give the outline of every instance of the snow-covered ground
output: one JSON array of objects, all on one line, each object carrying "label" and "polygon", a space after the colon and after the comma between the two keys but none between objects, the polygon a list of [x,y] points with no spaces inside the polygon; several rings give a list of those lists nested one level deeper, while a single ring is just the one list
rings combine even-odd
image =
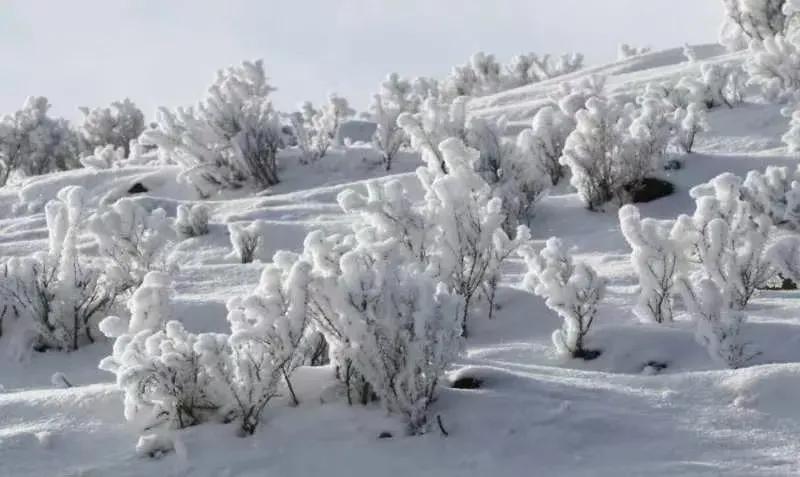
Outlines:
[{"label": "snow-covered ground", "polygon": [[[733,371],[720,368],[694,340],[694,328],[684,315],[673,325],[642,325],[631,312],[638,291],[616,214],[587,212],[574,192],[555,191],[538,206],[530,228],[537,241],[557,235],[609,280],[609,297],[602,305],[590,346],[605,352],[595,361],[563,361],[554,354],[550,337],[561,321],[539,298],[520,289],[524,265],[515,258],[505,269],[496,317],[490,321],[476,315],[464,356],[452,369],[453,376],[472,376],[483,380],[481,390],[443,389],[434,409],[450,436],[434,432],[418,437],[402,437],[402,424],[376,407],[349,407],[327,391],[335,379],[330,368],[302,368],[298,372],[299,407],[291,407],[285,399],[269,406],[263,426],[251,437],[238,439],[233,425],[206,424],[178,432],[175,452],[158,459],[139,458],[134,451],[138,433],[123,418],[121,396],[110,374],[96,368],[100,359],[110,353],[110,342],[98,343],[71,353],[34,353],[22,362],[3,358],[0,368],[0,476],[124,476],[157,475],[227,476],[296,475],[364,476],[415,475],[426,476],[553,475],[566,476],[677,475],[784,476],[800,474],[800,363],[800,291],[762,291],[747,310],[749,321],[744,332],[759,354],[748,368]],[[306,232],[317,227],[336,229],[346,226],[335,196],[346,188],[362,188],[365,180],[399,178],[412,190],[417,190],[414,156],[398,158],[391,176],[367,159],[347,164],[320,163],[291,169],[270,195],[211,199],[211,234],[179,243],[171,255],[180,268],[175,276],[177,316],[192,332],[225,330],[225,301],[257,285],[260,264],[241,265],[224,257],[230,252],[226,222],[265,219],[268,225],[267,249],[299,250]],[[774,164],[796,166],[799,160],[788,155],[779,138],[789,125],[777,106],[747,103],[734,109],[720,108],[710,113],[712,132],[700,136],[694,153],[685,158],[685,168],[667,174],[676,187],[675,195],[640,206],[643,216],[671,218],[694,209],[687,190],[727,170],[739,175]],[[160,205],[173,217],[177,205],[192,198],[192,190],[175,184],[176,169],[136,167],[104,171],[78,170],[29,179],[22,185],[0,189],[0,257],[18,256],[44,249],[47,236],[42,207],[63,185],[80,184],[89,189],[92,206],[118,198],[136,181],[150,189],[135,199],[151,207]],[[696,69],[677,48],[571,74],[569,80],[600,73],[608,75],[610,92],[625,92]],[[526,124],[557,83],[545,82],[472,101],[471,113],[486,116],[507,115],[512,121]],[[742,61],[739,56],[723,55],[719,47],[697,47],[698,58],[715,62]],[[62,372],[74,387],[57,389],[50,381],[53,373]],[[654,362],[668,366],[658,374],[653,371]],[[378,439],[385,430],[396,437]]]}]

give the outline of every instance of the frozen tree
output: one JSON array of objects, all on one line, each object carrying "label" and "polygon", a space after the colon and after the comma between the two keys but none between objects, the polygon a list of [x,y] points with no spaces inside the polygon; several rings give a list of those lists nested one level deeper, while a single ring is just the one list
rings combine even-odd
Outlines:
[{"label": "frozen tree", "polygon": [[249,183],[259,187],[267,187],[278,183],[277,151],[284,145],[283,133],[278,114],[273,109],[268,95],[275,89],[268,83],[261,60],[254,62],[245,62],[239,67],[232,67],[218,72],[216,80],[209,88],[204,100],[194,108],[183,108],[173,111],[161,108],[157,128],[146,130],[142,136],[143,144],[156,146],[183,168],[182,177],[194,185],[202,195],[208,195],[221,188],[239,188]]},{"label": "frozen tree", "polygon": [[102,148],[110,145],[115,149],[122,148],[124,152],[124,157],[128,157],[130,141],[137,139],[145,128],[144,114],[133,102],[126,98],[121,101],[115,101],[109,107],[90,109],[86,107],[79,108],[84,117],[78,128],[83,151],[90,154],[98,148]]},{"label": "frozen tree", "polygon": [[687,153],[691,153],[693,149],[696,138],[699,133],[706,132],[710,130],[705,107],[699,103],[694,102],[688,105],[687,109],[679,108],[674,111],[672,121],[676,129],[675,141],[678,147]]},{"label": "frozen tree", "polygon": [[23,176],[41,175],[45,173],[79,167],[77,137],[64,119],[55,119],[48,116],[50,105],[46,97],[28,97],[21,109],[12,114],[0,117],[0,186],[5,185],[13,173]]},{"label": "frozen tree", "polygon": [[290,380],[291,375],[296,368],[305,363],[314,349],[312,330],[310,326],[311,314],[309,310],[311,306],[310,286],[312,268],[311,264],[288,252],[278,252],[273,258],[273,263],[267,265],[263,270],[259,284],[251,295],[233,299],[228,304],[228,317],[233,335],[232,340],[236,342],[254,341],[264,346],[271,355],[270,361],[284,379],[294,404],[299,403]]},{"label": "frozen tree", "polygon": [[72,351],[94,340],[93,330],[97,325],[97,318],[113,305],[119,294],[119,284],[78,250],[78,237],[82,223],[84,192],[82,188],[73,186],[62,189],[58,194],[58,198],[49,202],[45,208],[48,232],[48,251],[29,257],[13,257],[6,265],[0,285],[0,291],[30,332],[19,336],[28,341],[21,346],[42,350],[53,349]]},{"label": "frozen tree", "polygon": [[574,72],[583,67],[583,56],[575,53],[555,57],[548,55],[541,57],[534,53],[515,55],[505,67],[505,88],[514,88],[535,83]]},{"label": "frozen tree", "polygon": [[567,138],[564,149],[564,154],[560,160],[563,165],[570,168],[572,174],[571,183],[576,189],[588,208],[593,210],[614,199],[618,199],[626,178],[622,171],[625,166],[624,147],[624,110],[618,105],[600,98],[593,97],[587,101],[586,108],[576,114],[577,123],[576,128]]},{"label": "frozen tree", "polygon": [[399,116],[405,112],[415,112],[419,105],[413,93],[413,89],[410,81],[401,78],[393,72],[381,85],[380,92],[374,96],[371,108],[373,117],[377,125],[373,143],[382,151],[387,171],[391,169],[392,161],[401,148],[408,142],[407,135],[398,123]]},{"label": "frozen tree", "polygon": [[99,146],[94,149],[94,153],[80,158],[80,163],[85,167],[101,170],[105,169],[109,169],[120,166],[125,159],[125,151],[121,148],[116,148],[112,145],[108,145],[101,147]]},{"label": "frozen tree", "polygon": [[642,219],[637,208],[632,205],[626,205],[619,210],[620,227],[624,237],[632,248],[631,263],[639,278],[640,294],[634,313],[641,321],[661,323],[673,321],[674,296],[677,292],[675,282],[686,268],[686,260],[682,242],[667,223],[648,218]]},{"label": "frozen tree", "polygon": [[588,264],[574,262],[569,251],[559,238],[549,238],[544,249],[538,253],[530,247],[523,247],[520,251],[527,264],[528,269],[524,283],[529,291],[545,299],[548,307],[559,314],[564,321],[562,328],[554,332],[552,338],[557,351],[561,355],[575,358],[592,359],[597,356],[598,352],[586,348],[586,338],[597,315],[597,306],[604,296],[606,283]]},{"label": "frozen tree", "polygon": [[741,335],[742,327],[745,322],[745,317],[742,312],[729,308],[725,295],[711,279],[703,279],[693,285],[685,278],[680,278],[677,283],[687,309],[696,322],[696,340],[706,348],[711,358],[728,367],[734,369],[742,367],[758,354],[751,351]]},{"label": "frozen tree", "polygon": [[423,102],[417,114],[404,113],[399,116],[398,123],[410,138],[412,147],[421,153],[422,157],[428,168],[432,170],[437,169],[447,174],[447,168],[442,153],[438,147],[441,142],[450,137],[465,139],[466,131],[466,97],[458,97],[450,105],[438,99],[431,98]]},{"label": "frozen tree", "polygon": [[139,286],[147,272],[154,270],[167,270],[167,248],[174,236],[164,210],[159,208],[149,212],[131,198],[122,198],[109,207],[100,209],[88,219],[88,228],[96,241],[101,256],[109,260],[111,267],[107,273],[115,277],[126,290]]},{"label": "frozen tree", "polygon": [[339,305],[346,324],[344,331],[350,345],[349,354],[355,366],[369,383],[385,408],[404,417],[410,434],[424,433],[428,419],[428,407],[434,401],[436,386],[441,375],[457,356],[461,348],[460,297],[449,293],[444,286],[419,268],[414,261],[408,262],[390,251],[397,245],[390,242],[367,245],[342,255],[340,264],[341,274],[336,281],[336,286],[342,293]]},{"label": "frozen tree", "polygon": [[681,215],[678,219],[676,234],[691,244],[691,257],[701,265],[706,278],[711,279],[722,291],[732,308],[743,309],[756,291],[764,286],[776,274],[766,256],[766,247],[774,227],[766,214],[756,212],[750,203],[741,199],[742,180],[729,172],[715,178],[709,183],[695,187],[690,193],[696,201],[696,210],[692,216]]},{"label": "frozen tree", "polygon": [[228,225],[231,244],[233,249],[230,256],[239,259],[241,263],[249,263],[257,259],[265,258],[264,254],[267,226],[265,221],[259,219],[248,224],[232,223]]},{"label": "frozen tree", "polygon": [[293,113],[290,117],[296,139],[305,161],[310,162],[323,158],[334,144],[340,125],[347,119],[354,115],[355,111],[349,107],[349,103],[346,99],[335,94],[331,94],[327,102],[319,109],[315,109],[310,102],[305,102],[301,107],[301,111]]},{"label": "frozen tree", "polygon": [[720,35],[720,42],[731,50],[738,50],[745,49],[751,40],[762,41],[778,35],[787,33],[792,25],[791,17],[797,12],[792,6],[793,2],[785,0],[723,0],[725,11],[725,18]]},{"label": "frozen tree", "polygon": [[749,203],[756,212],[766,214],[771,220],[774,225],[791,230],[797,230],[800,226],[800,175],[800,171],[791,172],[787,167],[769,166],[762,172],[757,170],[749,171],[741,187],[741,198]]},{"label": "frozen tree", "polygon": [[748,74],[750,83],[758,86],[766,99],[771,101],[780,102],[794,100],[800,88],[800,49],[798,45],[800,39],[795,32],[790,38],[783,35],[777,35],[758,42],[753,42],[745,66]]},{"label": "frozen tree", "polygon": [[800,108],[796,109],[792,111],[787,108],[784,108],[785,114],[790,115],[791,119],[790,118],[789,130],[782,136],[782,140],[790,152],[795,154],[800,152]]},{"label": "frozen tree", "polygon": [[[502,228],[505,219],[501,199],[492,196],[491,188],[475,171],[474,163],[478,160],[479,152],[466,147],[460,139],[450,138],[441,143],[439,148],[448,172],[444,174],[424,168],[418,169],[418,176],[426,191],[425,204],[429,224],[435,224],[436,232],[432,240],[437,250],[436,265],[439,269],[439,276],[457,293],[465,299],[462,311],[462,324],[466,335],[470,307],[486,281],[494,273],[488,268],[494,263],[495,247],[509,240]],[[526,233],[521,233],[518,237],[524,237]]]},{"label": "frozen tree", "polygon": [[771,264],[780,272],[782,276],[791,280],[796,283],[800,282],[800,237],[794,235],[790,235],[782,238],[771,245],[767,251],[767,256]]},{"label": "frozen tree", "polygon": [[619,44],[618,52],[617,56],[618,60],[625,60],[634,57],[643,55],[650,52],[652,48],[646,47],[639,47],[633,46],[625,43]]},{"label": "frozen tree", "polygon": [[177,209],[177,216],[175,222],[175,230],[180,237],[187,238],[196,237],[206,235],[209,231],[209,221],[210,211],[209,207],[203,204],[180,204]]},{"label": "frozen tree", "polygon": [[565,175],[564,166],[559,162],[563,153],[567,138],[575,127],[574,121],[561,110],[550,106],[546,106],[538,111],[534,117],[531,128],[523,130],[517,138],[517,148],[520,154],[524,155],[530,161],[549,178],[552,185],[556,185]]}]

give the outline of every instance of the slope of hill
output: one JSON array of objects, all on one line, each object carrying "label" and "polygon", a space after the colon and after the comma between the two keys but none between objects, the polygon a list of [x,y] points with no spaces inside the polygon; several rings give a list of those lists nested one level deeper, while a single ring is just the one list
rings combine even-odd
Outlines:
[{"label": "slope of hill", "polygon": [[[460,476],[521,475],[597,476],[641,475],[782,476],[800,473],[800,414],[795,403],[800,389],[800,291],[762,291],[753,302],[745,332],[758,354],[751,367],[734,371],[721,369],[694,340],[694,328],[684,315],[672,326],[641,325],[630,311],[638,294],[627,245],[620,233],[616,213],[589,213],[574,193],[562,190],[553,193],[539,205],[530,226],[537,242],[557,234],[610,281],[609,294],[600,311],[591,345],[604,351],[594,362],[562,361],[552,352],[550,335],[561,323],[541,299],[521,290],[522,262],[513,259],[504,272],[497,315],[492,321],[476,316],[465,354],[451,373],[476,377],[484,383],[480,390],[443,389],[434,409],[450,436],[435,432],[419,437],[402,437],[401,424],[375,407],[348,407],[332,393],[333,371],[328,368],[300,368],[297,386],[301,404],[291,408],[285,398],[271,405],[255,437],[237,438],[231,425],[207,424],[178,432],[175,451],[158,459],[139,458],[133,451],[138,433],[123,420],[121,396],[110,375],[97,369],[98,360],[110,352],[110,343],[98,343],[70,354],[34,353],[20,363],[4,358],[0,371],[0,475],[137,476],[141,475],[242,476],[281,475],[375,476],[380,475]],[[414,157],[405,157],[391,176],[365,162],[320,170],[299,170],[269,196],[237,197],[207,201],[212,211],[211,234],[179,243],[172,256],[181,266],[175,277],[177,317],[193,332],[225,329],[225,301],[256,286],[261,265],[242,265],[225,258],[230,250],[225,222],[263,218],[269,225],[268,249],[298,250],[307,231],[320,227],[334,230],[347,224],[336,204],[336,194],[349,187],[363,188],[364,180],[398,178],[415,190]],[[677,187],[675,195],[641,206],[644,216],[671,218],[694,209],[687,190],[727,170],[741,175],[773,163],[796,167],[799,160],[788,155],[778,139],[789,123],[774,105],[747,103],[734,109],[717,109],[710,114],[712,131],[699,138],[695,153],[685,158],[685,168],[667,173]],[[142,168],[103,172],[75,171],[30,179],[22,186],[0,190],[0,255],[23,255],[42,248],[47,237],[41,205],[65,184],[85,184],[93,194],[93,205],[140,180],[151,189],[136,200],[164,207],[170,214],[191,192],[172,184],[175,171]],[[664,81],[696,68],[676,48],[574,73],[571,80],[593,74],[609,74],[609,87],[616,92],[631,92],[651,81]],[[527,122],[558,82],[551,81],[471,101],[470,110],[475,115],[506,115],[514,121]],[[698,58],[715,62],[742,61],[738,55],[723,55],[717,46],[697,47]],[[62,371],[74,387],[54,390],[49,377]],[[13,351],[0,339],[0,353]],[[386,430],[396,437],[377,439]]]}]

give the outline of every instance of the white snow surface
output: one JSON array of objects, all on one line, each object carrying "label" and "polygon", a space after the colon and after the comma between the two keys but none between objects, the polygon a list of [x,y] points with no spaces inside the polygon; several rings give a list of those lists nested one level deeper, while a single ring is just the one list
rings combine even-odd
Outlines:
[{"label": "white snow surface", "polygon": [[[761,291],[747,310],[746,337],[760,353],[747,369],[723,370],[694,339],[694,327],[680,307],[673,325],[642,324],[632,312],[638,296],[637,281],[615,212],[587,212],[576,194],[563,188],[554,192],[537,207],[530,229],[539,244],[555,234],[608,280],[607,298],[601,305],[589,346],[604,351],[595,361],[564,360],[555,354],[550,337],[561,321],[538,297],[523,290],[524,263],[516,258],[505,268],[498,300],[500,308],[491,322],[476,312],[464,356],[452,367],[451,375],[481,378],[481,390],[457,390],[443,385],[433,410],[450,435],[445,437],[435,428],[424,436],[404,437],[401,422],[374,406],[350,407],[331,389],[335,382],[332,368],[299,368],[294,385],[302,403],[292,408],[286,396],[271,403],[255,436],[237,438],[235,425],[205,424],[160,437],[175,449],[156,459],[136,455],[137,431],[123,419],[122,394],[113,383],[113,376],[96,368],[101,358],[110,354],[111,342],[100,342],[71,353],[33,353],[21,363],[6,357],[6,341],[0,340],[0,476],[355,476],[714,476],[788,476],[800,473],[800,291]],[[412,155],[402,155],[387,174],[365,147],[364,154],[333,155],[308,166],[286,167],[281,183],[266,194],[216,197],[203,201],[210,209],[210,233],[177,243],[170,259],[176,263],[174,316],[193,332],[226,331],[225,302],[232,296],[246,294],[257,284],[263,263],[240,264],[224,257],[231,251],[226,223],[265,220],[269,255],[277,249],[299,250],[306,232],[315,228],[342,229],[347,225],[335,198],[345,188],[363,188],[365,179],[400,179],[412,192],[421,193],[413,170],[420,162]],[[42,205],[66,184],[86,186],[89,210],[123,195],[134,182],[142,182],[150,191],[132,196],[147,209],[162,207],[173,218],[178,204],[197,201],[190,186],[175,183],[176,167],[141,167],[72,171],[31,178],[23,184],[0,189],[0,257],[23,256],[45,248],[47,238]],[[712,132],[702,134],[682,170],[667,173],[676,186],[675,195],[640,206],[641,216],[667,220],[694,210],[688,189],[726,171],[739,175],[774,164],[795,168],[799,160],[786,151],[779,138],[789,127],[778,106],[749,102],[734,109],[716,109],[709,114]],[[678,49],[644,55],[569,75],[571,80],[595,73],[608,74],[612,91],[633,89],[695,69]],[[471,101],[471,114],[506,117],[526,124],[557,83],[550,81]],[[698,58],[715,62],[742,61],[739,55],[723,55],[720,47],[704,46],[696,48]],[[55,372],[66,376],[73,387],[56,389],[50,381]],[[385,430],[394,434],[389,440],[377,438]],[[89,235],[80,242],[91,251]]]}]

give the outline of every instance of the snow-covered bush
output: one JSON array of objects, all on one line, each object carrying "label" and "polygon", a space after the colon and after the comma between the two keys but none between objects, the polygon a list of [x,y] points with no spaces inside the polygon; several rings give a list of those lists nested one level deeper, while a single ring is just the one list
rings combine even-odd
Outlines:
[{"label": "snow-covered bush", "polygon": [[401,114],[407,112],[415,112],[418,107],[418,103],[415,99],[411,82],[400,78],[397,74],[393,73],[381,84],[380,92],[373,97],[372,110],[372,116],[377,125],[373,143],[382,151],[387,171],[391,169],[392,161],[401,148],[408,143],[408,138],[405,132],[398,123],[398,119]]},{"label": "snow-covered bush", "polygon": [[781,34],[767,38],[762,41],[753,41],[750,45],[750,53],[747,58],[745,65],[749,77],[749,83],[758,86],[766,99],[775,102],[782,102],[795,99],[800,88],[800,45],[800,37],[796,31],[793,35],[787,36]]},{"label": "snow-covered bush", "polygon": [[362,374],[387,410],[403,416],[410,434],[424,433],[428,420],[428,408],[434,400],[438,379],[461,351],[461,298],[447,291],[445,286],[420,268],[419,263],[406,261],[404,256],[391,253],[396,244],[382,242],[357,249],[343,255],[340,264],[341,272],[334,285],[342,291],[339,307],[346,323],[344,333],[349,343],[348,354],[357,370]]},{"label": "snow-covered bush", "polygon": [[726,64],[710,63],[703,63],[700,67],[700,76],[683,76],[674,87],[675,93],[673,100],[678,106],[686,107],[690,104],[697,102],[705,104],[708,109],[719,107],[724,105],[730,108],[742,102],[747,79],[747,75],[742,66],[731,63]]},{"label": "snow-covered bush", "polygon": [[112,354],[101,361],[100,368],[116,375],[118,385],[124,393],[124,413],[126,420],[133,422],[142,430],[151,430],[158,427],[182,428],[194,425],[211,418],[224,402],[217,393],[210,375],[201,362],[201,355],[194,350],[198,339],[197,335],[187,332],[180,322],[172,320],[171,283],[169,276],[161,272],[150,272],[129,300],[130,319],[126,321],[118,317],[109,317],[102,321],[100,326],[103,333],[110,338],[116,338]]},{"label": "snow-covered bush", "polygon": [[419,113],[404,113],[399,116],[398,123],[410,138],[412,147],[421,153],[422,157],[428,168],[438,167],[442,172],[447,173],[446,165],[439,146],[445,139],[452,137],[465,138],[466,118],[466,103],[468,98],[462,96],[457,98],[450,104],[435,98],[430,98],[422,103]]},{"label": "snow-covered bush", "polygon": [[17,319],[22,321],[27,333],[18,335],[25,343],[20,344],[20,348],[75,350],[88,342],[93,342],[97,319],[113,305],[120,292],[119,283],[99,266],[78,250],[78,238],[82,222],[84,189],[72,186],[61,190],[57,199],[48,202],[45,208],[48,231],[48,251],[28,257],[15,257],[9,260],[3,271],[4,275],[0,281],[0,296],[15,310]]},{"label": "snow-covered bush", "polygon": [[233,258],[237,258],[242,263],[250,263],[257,259],[265,259],[263,251],[266,246],[266,233],[267,225],[265,221],[259,219],[248,224],[232,223],[228,225],[229,234],[233,250],[229,256]]},{"label": "snow-covered bush", "polygon": [[505,217],[504,228],[507,234],[513,236],[517,226],[522,222],[527,222],[531,211],[535,205],[543,196],[549,186],[549,182],[539,164],[528,155],[524,149],[518,149],[516,144],[509,137],[507,123],[504,117],[493,119],[473,118],[467,123],[464,133],[466,145],[480,153],[475,167],[477,171],[491,187],[493,195],[501,199]]},{"label": "snow-covered bush", "polygon": [[324,157],[330,148],[335,145],[334,142],[340,125],[347,119],[354,115],[355,111],[351,109],[347,99],[331,93],[327,102],[319,109],[315,109],[309,101],[302,104],[301,111],[289,115],[297,144],[306,162],[313,162]]},{"label": "snow-covered bush", "polygon": [[132,101],[127,98],[121,101],[115,101],[109,107],[90,109],[86,107],[79,108],[84,116],[82,121],[78,126],[78,131],[81,141],[81,147],[84,152],[90,154],[98,148],[102,148],[110,145],[115,149],[121,148],[124,152],[124,158],[129,154],[130,141],[137,139],[145,128],[144,114]]},{"label": "snow-covered bush", "polygon": [[278,114],[273,110],[269,97],[274,88],[269,85],[261,60],[254,62],[245,62],[239,67],[232,67],[218,72],[216,80],[209,88],[205,99],[194,108],[180,108],[174,111],[161,108],[157,128],[145,130],[141,138],[142,144],[158,146],[161,151],[182,167],[183,177],[195,186],[201,194],[208,195],[222,188],[239,188],[247,184],[263,188],[276,184],[278,180],[277,152],[283,146],[284,137]]},{"label": "snow-covered bush", "polygon": [[708,183],[693,188],[690,193],[696,202],[696,210],[692,216],[682,215],[677,220],[675,235],[681,237],[691,248],[691,258],[702,265],[704,275],[719,287],[731,308],[743,309],[757,290],[765,286],[776,273],[766,256],[766,248],[774,227],[768,216],[755,210],[750,203],[742,199],[742,179],[730,173],[723,173]]},{"label": "snow-covered bush", "polygon": [[443,174],[435,165],[433,169],[419,168],[418,176],[426,192],[425,202],[427,221],[435,230],[432,242],[436,250],[437,267],[442,280],[464,299],[464,306],[462,310],[462,324],[466,335],[470,308],[486,280],[495,273],[488,268],[494,263],[497,250],[503,243],[516,247],[527,238],[527,230],[522,226],[514,241],[510,241],[502,228],[505,218],[501,199],[492,196],[491,187],[476,173],[474,163],[478,160],[479,152],[468,148],[459,139],[449,138],[439,146],[448,174]]},{"label": "snow-covered bush", "polygon": [[768,166],[763,173],[757,170],[749,171],[741,187],[741,193],[742,199],[748,202],[756,212],[766,214],[775,226],[796,231],[800,226],[800,170],[796,169],[793,174],[788,167]]},{"label": "snow-covered bush", "polygon": [[178,235],[183,238],[188,238],[201,236],[206,234],[210,231],[208,226],[209,222],[210,211],[209,207],[203,204],[180,204],[177,208],[177,214],[175,222],[175,230]]},{"label": "snow-covered bush", "polygon": [[693,151],[694,144],[698,134],[704,132],[708,132],[710,128],[705,107],[699,103],[690,103],[686,109],[679,108],[674,111],[672,121],[676,129],[675,142],[678,147],[688,154]]},{"label": "snow-covered bush", "polygon": [[548,240],[544,249],[538,252],[529,247],[524,247],[519,251],[527,263],[528,271],[524,280],[525,287],[531,292],[545,299],[548,307],[558,313],[564,320],[563,327],[553,333],[552,339],[559,355],[577,358],[592,359],[600,353],[586,348],[586,338],[597,315],[597,306],[604,296],[606,283],[590,266],[584,263],[575,264],[569,251],[561,240],[555,237]]},{"label": "snow-covered bush", "polygon": [[530,161],[549,178],[552,185],[556,185],[565,175],[564,167],[560,162],[567,139],[576,126],[573,119],[559,108],[547,106],[538,111],[533,119],[531,128],[523,130],[517,137],[517,150]]},{"label": "snow-covered bush", "polygon": [[[306,261],[302,260],[295,254],[279,251],[273,258],[273,263],[267,265],[263,270],[259,284],[250,296],[235,298],[228,303],[228,320],[231,324],[232,342],[241,344],[248,341],[253,341],[263,344],[270,355],[270,366],[275,367],[284,380],[294,403],[299,403],[289,378],[295,369],[306,362],[314,350],[313,333],[310,324],[312,313],[308,310],[312,306],[310,292],[312,265]],[[251,348],[256,345],[248,344]]]},{"label": "snow-covered bush", "polygon": [[109,207],[100,209],[89,218],[87,226],[97,243],[100,255],[108,260],[111,265],[108,274],[115,277],[123,289],[127,290],[139,286],[147,272],[154,270],[164,270],[168,269],[167,256],[167,247],[175,236],[163,209],[156,209],[150,212],[130,198],[122,198]]},{"label": "snow-covered bush", "polygon": [[112,145],[108,145],[101,147],[99,146],[94,149],[94,153],[80,158],[80,162],[84,167],[102,170],[120,166],[125,159],[125,151],[121,148],[116,148]]},{"label": "snow-covered bush", "polygon": [[49,172],[70,169],[80,167],[77,137],[64,119],[54,119],[47,115],[50,105],[46,97],[28,97],[21,109],[12,114],[0,117],[0,186],[5,185],[13,173],[23,176],[41,175]]},{"label": "snow-covered bush", "polygon": [[618,60],[625,60],[634,57],[638,56],[643,55],[650,52],[652,48],[646,47],[638,47],[634,46],[624,43],[619,45],[617,57]]},{"label": "snow-covered bush", "polygon": [[798,12],[794,2],[785,0],[723,0],[725,11],[725,19],[720,32],[720,43],[732,51],[745,49],[751,41],[763,41],[788,32],[793,26],[793,16]]},{"label": "snow-covered bush", "polygon": [[734,310],[729,307],[724,293],[711,279],[703,279],[692,285],[687,278],[681,278],[676,282],[684,303],[687,309],[696,322],[696,340],[706,348],[711,358],[728,367],[734,369],[744,366],[759,353],[750,350],[749,344],[743,340],[741,333],[745,318],[744,314],[740,311]]},{"label": "snow-covered bush", "polygon": [[782,276],[796,282],[800,282],[800,237],[793,235],[782,238],[771,245],[767,251],[767,256],[771,264],[780,272]]},{"label": "snow-covered bush", "polygon": [[626,120],[623,108],[619,105],[601,98],[593,97],[587,101],[586,108],[576,114],[577,123],[576,128],[567,138],[564,149],[564,153],[560,161],[562,165],[569,167],[572,175],[571,182],[588,208],[593,210],[612,200],[622,200],[621,193],[628,178],[625,145]]},{"label": "snow-covered bush", "polygon": [[640,294],[634,313],[641,321],[661,323],[673,321],[674,296],[677,292],[675,282],[684,271],[686,266],[685,253],[682,248],[683,242],[675,234],[668,223],[649,218],[641,219],[638,209],[632,205],[626,205],[619,210],[620,227],[624,237],[632,248],[631,263],[639,278]]},{"label": "snow-covered bush", "polygon": [[582,68],[584,59],[583,55],[576,53],[557,56],[545,55],[541,57],[534,53],[515,55],[506,66],[503,82],[504,89],[514,88],[542,81],[574,72]]}]

